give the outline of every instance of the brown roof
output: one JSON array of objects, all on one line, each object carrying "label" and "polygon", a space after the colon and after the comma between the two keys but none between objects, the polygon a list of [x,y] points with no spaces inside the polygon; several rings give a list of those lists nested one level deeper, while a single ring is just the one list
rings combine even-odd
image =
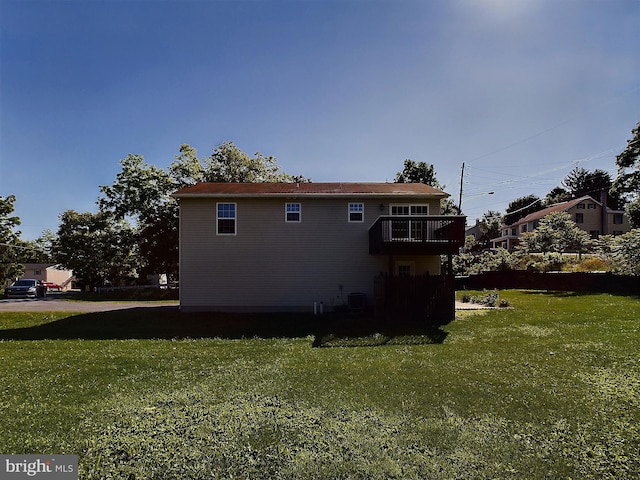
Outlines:
[{"label": "brown roof", "polygon": [[178,198],[184,197],[253,196],[289,196],[293,195],[320,196],[346,195],[371,196],[387,195],[394,196],[427,196],[441,198],[449,196],[445,192],[430,186],[419,183],[339,183],[200,183],[177,191],[172,195]]},{"label": "brown roof", "polygon": [[511,225],[517,225],[537,220],[542,218],[551,213],[565,211],[586,200],[591,200],[599,204],[596,200],[589,196],[585,196],[565,202],[552,205],[542,210],[537,211],[530,214],[520,219]]}]

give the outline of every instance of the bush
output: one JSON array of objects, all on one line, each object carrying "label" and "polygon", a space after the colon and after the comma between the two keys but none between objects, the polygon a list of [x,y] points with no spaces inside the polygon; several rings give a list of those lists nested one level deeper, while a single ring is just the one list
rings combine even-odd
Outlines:
[{"label": "bush", "polygon": [[461,298],[462,303],[471,303],[480,305],[484,305],[490,307],[494,307],[498,306],[502,308],[510,306],[509,302],[505,299],[499,299],[497,290],[492,290],[494,291],[488,293],[484,289],[483,294],[479,295],[472,295],[468,293],[464,293]]},{"label": "bush", "polygon": [[610,271],[611,267],[610,263],[605,260],[601,258],[595,257],[592,257],[581,260],[569,261],[563,266],[562,271],[571,272],[597,272]]}]

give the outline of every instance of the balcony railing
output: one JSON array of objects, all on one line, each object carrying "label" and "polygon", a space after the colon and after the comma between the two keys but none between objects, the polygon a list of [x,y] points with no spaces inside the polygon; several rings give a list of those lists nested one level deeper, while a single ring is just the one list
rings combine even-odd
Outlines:
[{"label": "balcony railing", "polygon": [[369,230],[369,254],[419,254],[425,255],[456,254],[464,244],[465,216],[380,216]]}]

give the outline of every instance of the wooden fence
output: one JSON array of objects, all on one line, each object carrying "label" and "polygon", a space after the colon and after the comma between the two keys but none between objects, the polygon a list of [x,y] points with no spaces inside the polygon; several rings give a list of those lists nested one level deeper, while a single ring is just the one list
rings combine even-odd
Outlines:
[{"label": "wooden fence", "polygon": [[449,275],[396,276],[388,274],[382,274],[375,278],[375,289],[374,309],[376,318],[392,323],[410,323],[443,324],[453,320],[455,316],[455,280],[453,276]]}]

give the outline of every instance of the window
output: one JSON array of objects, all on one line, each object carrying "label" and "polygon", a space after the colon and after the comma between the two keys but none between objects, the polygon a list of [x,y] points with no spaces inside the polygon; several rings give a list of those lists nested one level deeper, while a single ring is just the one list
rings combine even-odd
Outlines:
[{"label": "window", "polygon": [[[391,222],[391,240],[400,240],[423,241],[431,237],[433,226],[426,221],[408,220],[395,220]],[[429,216],[428,205],[390,205],[390,211],[391,215],[400,217],[405,216]]]},{"label": "window", "polygon": [[596,239],[600,236],[600,232],[597,230],[590,230],[589,234],[590,234],[591,239]]},{"label": "window", "polygon": [[217,203],[217,235],[236,235],[236,203]]},{"label": "window", "polygon": [[587,206],[588,209],[596,209],[596,204],[592,203],[588,203]]},{"label": "window", "polygon": [[575,216],[575,222],[578,223],[584,223],[584,214],[582,213],[576,213]]},{"label": "window", "polygon": [[577,209],[585,209],[585,205],[584,203],[581,203],[577,204]]},{"label": "window", "polygon": [[360,203],[349,203],[348,208],[348,222],[364,222],[364,204]]},{"label": "window", "polygon": [[613,217],[613,223],[616,224],[623,224],[623,214],[614,214]]},{"label": "window", "polygon": [[301,222],[301,203],[286,203],[285,210],[285,222]]},{"label": "window", "polygon": [[[511,231],[511,236],[517,236],[517,230],[516,228],[512,228]],[[505,234],[506,236],[506,233]]]},{"label": "window", "polygon": [[522,226],[521,224],[521,233],[526,233],[527,231],[527,224],[523,224]]},{"label": "window", "polygon": [[415,215],[426,216],[429,214],[428,207],[428,205],[412,205],[411,208],[411,215]]},{"label": "window", "polygon": [[410,276],[414,275],[415,267],[415,262],[411,261],[403,261],[401,262],[396,262],[395,266],[395,270],[396,275],[401,276]]}]

